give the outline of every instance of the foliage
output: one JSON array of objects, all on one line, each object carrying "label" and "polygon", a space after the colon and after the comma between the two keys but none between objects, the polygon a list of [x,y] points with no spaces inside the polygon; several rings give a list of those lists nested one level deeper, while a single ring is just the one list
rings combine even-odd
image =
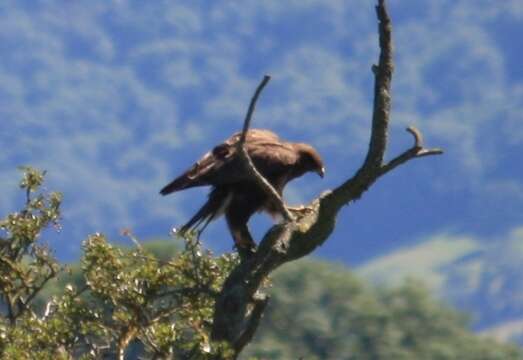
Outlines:
[{"label": "foliage", "polygon": [[[41,342],[50,341],[59,334],[52,323],[41,323],[31,307],[32,303],[37,295],[49,280],[55,277],[61,269],[46,247],[36,243],[36,239],[44,229],[50,225],[57,226],[60,215],[61,194],[55,193],[34,195],[43,182],[44,174],[30,168],[22,168],[24,174],[19,187],[24,190],[26,197],[25,205],[21,211],[10,214],[0,221],[0,229],[2,233],[0,240],[0,293],[2,301],[2,315],[0,319],[0,349],[6,358],[17,358],[18,354],[40,345]],[[22,337],[26,337],[28,342],[27,347],[17,350],[18,340]],[[34,336],[28,337],[22,335],[32,329],[36,330]],[[63,337],[64,342],[68,341],[67,336]]]},{"label": "foliage", "polygon": [[[129,252],[109,244],[102,234],[93,234],[84,243],[84,255],[81,261],[81,278],[57,290],[58,276],[64,273],[45,247],[38,244],[38,237],[48,225],[58,226],[61,197],[58,193],[37,193],[45,174],[26,167],[25,172],[20,187],[26,191],[26,203],[22,211],[8,215],[0,224],[4,236],[0,240],[0,292],[2,299],[0,322],[0,355],[6,359],[60,359],[113,357],[123,358],[136,348],[150,358],[183,358],[206,359],[219,353],[226,359],[228,351],[224,344],[211,344],[209,337],[215,295],[220,289],[225,277],[237,260],[235,256],[227,255],[216,257],[201,247],[197,239],[187,238],[183,249],[170,258],[161,259],[139,244]],[[52,279],[56,294],[45,300],[37,296]]]}]

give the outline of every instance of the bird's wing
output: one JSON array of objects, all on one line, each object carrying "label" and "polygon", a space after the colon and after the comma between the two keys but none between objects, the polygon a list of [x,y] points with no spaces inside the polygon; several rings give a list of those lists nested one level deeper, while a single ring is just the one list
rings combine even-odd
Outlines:
[{"label": "bird's wing", "polygon": [[[159,192],[164,195],[177,191],[196,186],[233,184],[245,180],[247,176],[240,163],[240,159],[236,156],[236,144],[239,140],[241,133],[237,133],[207,153],[181,175],[175,179]],[[285,170],[287,166],[292,166],[296,160],[296,155],[291,146],[281,141],[277,135],[267,130],[254,129],[247,132],[246,143],[246,148],[256,168],[266,177],[270,177]]]},{"label": "bird's wing", "polygon": [[[281,141],[277,134],[269,130],[263,129],[252,129],[247,132],[246,143],[252,142],[263,141],[270,141],[277,142]],[[239,141],[242,132],[237,132],[232,135],[229,139],[224,142],[234,144]]]},{"label": "bird's wing", "polygon": [[197,186],[213,185],[209,178],[223,163],[225,158],[229,156],[227,148],[230,147],[225,143],[220,145],[219,145],[212,150],[203,155],[200,159],[179,176],[172,181],[159,192],[164,196],[173,192]]},{"label": "bird's wing", "polygon": [[[280,176],[288,171],[296,163],[298,156],[296,151],[291,144],[282,141],[274,134],[268,131],[263,130],[259,130],[253,133],[248,133],[245,146],[250,157],[257,170],[272,183],[273,178]],[[216,156],[220,156],[223,161],[214,165],[213,170],[208,172],[209,180],[215,185],[221,185],[232,184],[249,179],[248,175],[245,171],[238,156],[236,156],[236,144],[239,139],[239,135],[235,134],[228,140],[232,140],[217,147],[212,151]]]},{"label": "bird's wing", "polygon": [[258,143],[248,144],[247,150],[257,170],[264,176],[270,179],[275,176],[279,176],[284,174],[292,169],[296,163],[298,156],[294,148],[287,143],[281,142],[260,142]]}]

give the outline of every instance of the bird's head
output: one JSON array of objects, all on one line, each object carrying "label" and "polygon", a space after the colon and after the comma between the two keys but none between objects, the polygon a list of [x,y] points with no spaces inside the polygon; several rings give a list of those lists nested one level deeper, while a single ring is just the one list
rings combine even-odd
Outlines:
[{"label": "bird's head", "polygon": [[308,172],[316,172],[319,176],[323,178],[325,174],[325,169],[322,158],[316,150],[311,146],[307,144],[303,143],[297,143],[296,146],[299,152],[300,156],[300,160],[299,160],[303,173]]}]

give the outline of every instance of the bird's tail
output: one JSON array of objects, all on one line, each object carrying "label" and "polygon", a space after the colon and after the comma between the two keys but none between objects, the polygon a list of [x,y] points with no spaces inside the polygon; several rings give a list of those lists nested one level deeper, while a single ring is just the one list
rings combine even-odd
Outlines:
[{"label": "bird's tail", "polygon": [[222,214],[230,200],[228,191],[221,189],[213,189],[209,195],[208,200],[188,222],[180,228],[179,232],[182,236],[190,230],[198,229],[203,222],[203,226],[199,230],[200,234],[210,222]]}]

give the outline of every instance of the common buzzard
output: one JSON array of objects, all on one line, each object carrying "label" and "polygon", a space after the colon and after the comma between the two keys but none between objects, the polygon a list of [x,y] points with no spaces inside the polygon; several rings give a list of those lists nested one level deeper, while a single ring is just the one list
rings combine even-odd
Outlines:
[{"label": "common buzzard", "polygon": [[[236,154],[237,150],[236,145],[242,133],[236,133],[228,139],[208,152],[185,172],[163,188],[160,192],[163,195],[198,186],[212,186],[207,201],[200,209],[180,230],[182,234],[191,229],[196,229],[202,224],[201,231],[211,221],[224,214],[231,234],[239,251],[252,251],[255,245],[249,232],[247,225],[249,219],[255,212],[264,211],[274,216],[279,214],[277,208],[273,205],[268,196],[245,172],[239,158]],[[248,131],[245,144],[246,149],[256,168],[274,188],[281,195],[286,184],[293,179],[301,176],[307,172],[314,172],[324,177],[324,167],[321,157],[313,147],[304,143],[292,143],[283,141],[273,132],[261,129],[253,129]]]}]

